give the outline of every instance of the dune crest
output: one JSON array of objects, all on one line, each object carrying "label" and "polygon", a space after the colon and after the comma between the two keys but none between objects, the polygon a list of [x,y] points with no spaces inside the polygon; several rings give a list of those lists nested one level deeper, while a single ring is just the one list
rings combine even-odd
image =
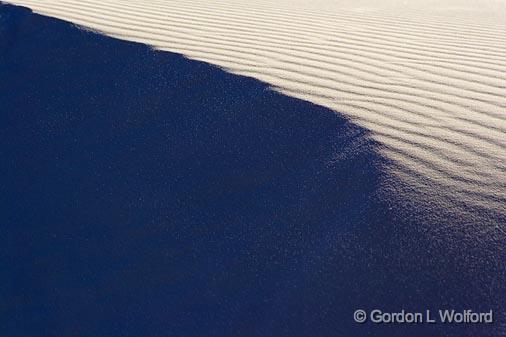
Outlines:
[{"label": "dune crest", "polygon": [[374,138],[382,144],[382,153],[392,160],[391,172],[419,193],[435,194],[438,202],[490,210],[505,215],[506,188],[506,22],[502,19],[506,13],[506,3],[453,0],[443,2],[378,1],[231,1],[214,2],[187,0],[172,1],[90,0],[15,0],[10,3],[28,6],[36,12],[67,20],[122,39],[145,43],[162,50],[181,53],[190,58],[215,64],[234,73],[253,77],[269,83],[281,92],[319,104],[350,116],[355,122],[371,130]]}]

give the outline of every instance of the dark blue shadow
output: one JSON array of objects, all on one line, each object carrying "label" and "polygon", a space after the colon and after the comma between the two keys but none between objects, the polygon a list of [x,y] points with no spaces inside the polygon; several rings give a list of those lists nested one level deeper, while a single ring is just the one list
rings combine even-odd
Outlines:
[{"label": "dark blue shadow", "polygon": [[[397,327],[354,324],[352,317],[355,308],[420,309],[439,306],[494,305],[493,296],[481,294],[471,274],[457,272],[466,264],[444,247],[433,248],[413,223],[388,209],[376,195],[384,161],[365,131],[331,110],[272,91],[265,83],[227,73],[214,66],[87,31],[63,21],[36,15],[23,8],[0,4],[0,115],[1,289],[0,336],[12,337],[145,336],[203,337],[396,336],[466,336],[483,328],[433,326]],[[479,271],[496,275],[487,285],[492,287],[501,275],[485,266]]]}]

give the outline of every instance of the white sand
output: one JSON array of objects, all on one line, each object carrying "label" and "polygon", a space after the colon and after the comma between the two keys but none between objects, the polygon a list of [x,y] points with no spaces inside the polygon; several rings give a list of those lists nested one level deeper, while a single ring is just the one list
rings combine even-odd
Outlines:
[{"label": "white sand", "polygon": [[269,83],[284,93],[328,107],[349,116],[357,123],[371,130],[373,135],[382,145],[381,152],[395,162],[390,171],[424,194],[441,194],[441,199],[454,198],[458,203],[491,209],[505,214],[506,190],[506,1],[454,0],[431,1],[315,0],[228,0],[218,1],[196,0],[16,0],[10,2],[32,8],[35,12],[67,20],[119,38],[146,43],[163,50],[181,53],[189,57],[218,65],[232,72],[253,77]]}]

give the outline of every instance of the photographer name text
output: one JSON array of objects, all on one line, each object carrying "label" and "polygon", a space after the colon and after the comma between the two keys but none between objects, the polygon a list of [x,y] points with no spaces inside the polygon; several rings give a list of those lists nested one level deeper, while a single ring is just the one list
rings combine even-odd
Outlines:
[{"label": "photographer name text", "polygon": [[426,310],[422,312],[414,312],[405,310],[401,310],[397,312],[387,312],[377,309],[370,310],[369,312],[359,309],[354,312],[354,320],[359,323],[371,322],[377,324],[434,324],[438,323],[443,324],[484,324],[493,323],[494,318],[492,310],[484,312],[476,312],[472,310],[456,310],[442,309],[433,311],[431,310]]}]

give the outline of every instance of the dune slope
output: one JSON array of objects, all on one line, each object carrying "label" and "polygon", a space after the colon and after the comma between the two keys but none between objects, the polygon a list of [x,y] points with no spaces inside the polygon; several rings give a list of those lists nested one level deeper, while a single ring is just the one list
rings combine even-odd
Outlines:
[{"label": "dune slope", "polygon": [[154,1],[109,0],[17,0],[9,2],[28,6],[37,12],[64,19],[127,40],[146,43],[159,49],[181,53],[191,58],[215,64],[235,73],[254,77],[269,83],[284,93],[322,105],[345,114],[361,125],[373,131],[373,135],[382,145],[382,152],[392,160],[390,173],[407,184],[418,195],[424,195],[433,202],[465,212],[467,208],[505,214],[506,190],[506,22],[502,19],[506,13],[506,5],[499,1],[467,1],[459,0],[411,2],[403,1],[254,1],[232,0],[216,2],[194,0]]},{"label": "dune slope", "polygon": [[[334,110],[273,91],[268,83],[226,72],[211,64],[90,31],[65,21],[31,13],[30,9],[0,4],[0,205],[0,263],[7,272],[0,273],[0,334],[8,336],[143,336],[352,337],[503,336],[506,330],[506,255],[505,214],[502,205],[501,154],[474,145],[489,142],[494,133],[470,128],[467,146],[459,136],[438,138],[435,131],[429,144],[417,141],[428,128],[411,109],[385,105],[388,99],[371,98],[376,108],[346,110],[353,120],[353,111],[376,117],[370,131]],[[494,310],[494,325],[385,325],[357,324],[351,319],[354,309],[375,307],[394,312],[404,308],[423,310],[444,308]],[[443,126],[437,107],[454,104],[455,94],[446,103],[435,99],[431,123],[441,129],[459,126],[456,122]],[[288,33],[292,38],[310,40],[314,50],[326,48],[316,35]],[[110,28],[119,12],[110,7],[100,24]],[[404,118],[405,128],[385,119],[388,113]],[[488,27],[493,38],[493,16],[487,27],[465,23],[475,32]],[[336,88],[346,84],[344,76],[331,79]],[[161,7],[152,11],[154,16],[169,15]],[[431,173],[439,159],[446,169]],[[140,13],[129,29],[149,16]],[[395,148],[381,140],[396,137]],[[500,94],[493,101],[500,116]],[[315,87],[314,95],[321,91],[312,81],[300,82]],[[231,67],[243,61],[228,57]],[[353,72],[373,73],[357,66]],[[500,130],[500,122],[485,129]],[[258,21],[264,15],[251,9]],[[288,77],[282,83],[298,83]],[[448,156],[457,148],[460,156]],[[81,14],[91,20],[96,14]],[[383,134],[373,127],[385,127]],[[237,24],[236,31],[247,35]],[[58,10],[68,11],[68,3]],[[163,34],[172,34],[169,26]]]}]

